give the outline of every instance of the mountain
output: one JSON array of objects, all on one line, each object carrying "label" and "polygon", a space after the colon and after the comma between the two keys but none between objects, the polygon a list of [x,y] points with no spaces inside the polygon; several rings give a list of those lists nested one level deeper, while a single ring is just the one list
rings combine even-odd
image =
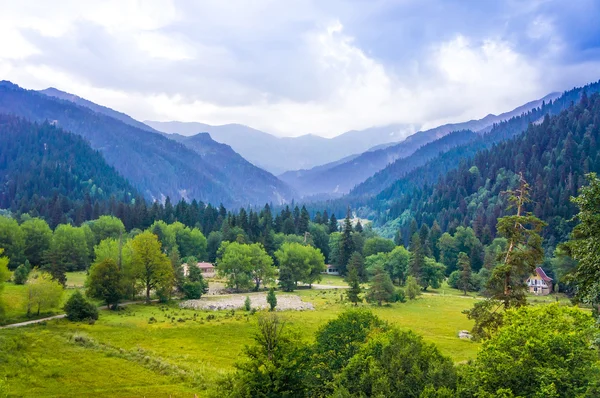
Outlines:
[{"label": "mountain", "polygon": [[[77,224],[108,212],[112,203],[120,202],[129,203],[137,196],[136,190],[113,167],[108,165],[100,153],[92,149],[84,139],[47,123],[38,124],[28,122],[15,116],[0,114],[0,208],[9,209],[16,214],[29,213],[46,218],[52,226],[62,222],[72,221]],[[70,209],[66,214],[64,209]]]},{"label": "mountain", "polygon": [[253,192],[257,185],[261,187],[265,190],[269,190],[273,202],[280,204],[286,202],[295,195],[292,189],[272,174],[252,164],[245,159],[233,150],[230,146],[214,141],[208,133],[202,133],[187,137],[182,135],[174,134],[168,135],[169,138],[181,143],[187,147],[193,150],[200,155],[202,159],[228,176],[230,183],[242,192]]},{"label": "mountain", "polygon": [[[578,210],[570,200],[585,183],[585,173],[600,172],[600,105],[600,82],[581,89],[572,90],[555,102],[555,110],[564,105],[563,110],[550,117],[547,112],[543,119],[530,124],[524,132],[512,138],[478,151],[469,159],[461,159],[458,165],[433,183],[417,176],[423,175],[418,168],[404,180],[402,190],[399,184],[381,193],[376,199],[381,221],[387,222],[385,231],[401,229],[403,236],[408,236],[412,220],[430,225],[436,220],[443,231],[451,231],[460,225],[473,227],[477,236],[485,242],[493,238],[498,217],[506,215],[507,200],[503,192],[517,187],[521,172],[531,187],[531,200],[526,209],[549,224],[543,231],[549,248],[566,239],[572,227],[570,221]],[[580,97],[578,105],[568,105]],[[587,93],[595,93],[588,97]]]},{"label": "mountain", "polygon": [[39,92],[45,95],[68,101],[72,102],[76,104],[93,110],[94,111],[121,121],[134,127],[156,133],[159,133],[151,127],[134,119],[128,115],[114,110],[110,108],[97,104],[75,95],[51,87],[43,90],[39,90]]},{"label": "mountain", "polygon": [[310,134],[297,137],[279,137],[245,126],[237,124],[231,124],[216,126],[192,122],[165,122],[145,121],[146,124],[160,131],[171,134],[178,134],[189,136],[202,132],[208,132],[214,140],[228,145],[250,162],[275,174],[279,174],[289,170],[294,170],[313,167],[338,160],[357,153],[361,153],[374,146],[386,143],[400,141],[416,130],[413,126],[399,124],[380,127],[375,127],[358,131],[350,131],[330,139]]},{"label": "mountain", "polygon": [[84,137],[94,149],[99,150],[109,164],[113,166],[125,177],[146,197],[152,200],[163,200],[168,196],[174,202],[182,198],[195,199],[217,204],[221,203],[231,206],[244,206],[250,204],[259,204],[272,201],[278,203],[284,198],[288,200],[284,192],[273,192],[272,186],[264,186],[261,181],[256,181],[254,185],[245,191],[240,190],[226,173],[205,160],[194,151],[182,144],[169,139],[160,134],[133,126],[105,114],[105,108],[101,112],[31,90],[25,90],[9,82],[0,82],[0,112],[14,114],[32,121],[42,122],[48,119],[53,124]]},{"label": "mountain", "polygon": [[[349,192],[354,187],[384,168],[400,159],[407,158],[416,152],[419,148],[443,137],[450,135],[446,140],[437,144],[435,149],[431,147],[417,155],[418,161],[406,163],[417,166],[421,165],[430,158],[438,154],[440,150],[445,150],[464,143],[464,132],[452,135],[449,133],[467,130],[482,133],[488,131],[494,124],[511,118],[536,107],[559,96],[559,93],[552,93],[541,99],[527,103],[511,111],[497,115],[489,115],[479,120],[472,120],[464,123],[448,124],[424,131],[418,132],[410,136],[403,141],[392,145],[381,145],[352,158],[344,163],[336,162],[316,169],[292,171],[279,175],[280,179],[288,183],[304,196],[323,194],[339,196]],[[384,181],[380,184],[390,183],[395,179]],[[457,137],[456,143],[452,140]],[[429,157],[424,156],[427,152]]]}]

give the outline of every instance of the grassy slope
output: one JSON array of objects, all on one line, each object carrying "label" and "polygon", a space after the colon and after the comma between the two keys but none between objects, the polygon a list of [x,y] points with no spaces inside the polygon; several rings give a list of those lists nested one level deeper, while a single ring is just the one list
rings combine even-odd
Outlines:
[{"label": "grassy slope", "polygon": [[[0,375],[7,374],[7,380],[0,379],[0,397],[4,383],[13,395],[54,396],[58,395],[115,396],[190,396],[191,391],[202,395],[208,387],[213,387],[219,375],[232,370],[245,345],[251,344],[257,318],[237,310],[234,316],[227,312],[209,312],[180,309],[174,304],[169,306],[150,305],[135,305],[118,312],[102,311],[100,320],[96,324],[76,323],[60,320],[26,328],[0,331],[0,346],[6,347],[4,359],[0,351]],[[471,307],[475,298],[461,296],[461,292],[444,286],[416,300],[382,307],[362,305],[373,310],[380,317],[399,327],[412,329],[439,347],[442,352],[459,362],[475,357],[479,344],[457,339],[457,331],[473,326],[460,311]],[[310,342],[318,328],[351,306],[340,301],[343,289],[328,290],[298,290],[296,294],[315,305],[316,311],[282,313],[291,327],[295,329],[306,342]],[[343,284],[331,276],[328,284]],[[83,343],[77,343],[73,336],[83,336]],[[207,315],[215,315],[217,319],[207,320]],[[70,281],[76,280],[77,275],[70,276]],[[157,323],[148,322],[153,316]]]}]

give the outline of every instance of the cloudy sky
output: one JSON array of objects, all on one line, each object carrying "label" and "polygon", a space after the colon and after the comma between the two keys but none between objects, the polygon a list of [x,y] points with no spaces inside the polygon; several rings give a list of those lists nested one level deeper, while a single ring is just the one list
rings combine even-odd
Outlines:
[{"label": "cloudy sky", "polygon": [[240,123],[280,135],[317,134],[330,137],[348,130],[393,123],[409,123],[427,127],[503,112],[544,95],[600,79],[600,0],[554,1],[515,0],[497,1],[388,0],[224,0],[54,1],[0,0],[0,78],[34,90],[52,86],[127,113],[138,119],[196,121],[212,124]]}]

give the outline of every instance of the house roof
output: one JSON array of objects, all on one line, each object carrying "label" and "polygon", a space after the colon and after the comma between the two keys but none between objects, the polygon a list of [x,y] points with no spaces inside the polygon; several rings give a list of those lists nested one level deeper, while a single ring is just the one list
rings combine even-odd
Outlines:
[{"label": "house roof", "polygon": [[326,264],[326,268],[329,269],[333,268],[337,268],[337,266],[330,264]]},{"label": "house roof", "polygon": [[548,277],[545,272],[541,267],[537,267],[535,270],[537,274],[542,280],[547,281],[552,281],[552,278]]},{"label": "house roof", "polygon": [[197,265],[198,268],[210,269],[214,268],[214,265],[210,263],[206,262],[199,262]]}]

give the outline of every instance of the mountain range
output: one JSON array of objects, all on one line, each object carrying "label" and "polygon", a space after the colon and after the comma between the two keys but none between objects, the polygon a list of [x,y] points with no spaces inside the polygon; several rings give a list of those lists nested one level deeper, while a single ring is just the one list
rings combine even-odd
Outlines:
[{"label": "mountain range", "polygon": [[250,127],[238,124],[231,124],[216,126],[193,122],[167,122],[145,121],[144,123],[157,130],[170,134],[176,134],[190,136],[200,133],[208,133],[215,141],[229,145],[237,152],[252,163],[276,175],[291,170],[316,167],[331,162],[336,162],[343,158],[364,152],[373,147],[394,142],[399,142],[415,132],[418,127],[413,125],[395,124],[361,130],[352,130],[332,138],[326,138],[310,134],[294,137],[278,137]]},{"label": "mountain range", "polygon": [[[543,98],[523,105],[511,111],[497,115],[488,115],[481,119],[460,123],[443,125],[432,129],[417,132],[399,143],[369,150],[344,162],[335,162],[308,170],[287,171],[278,177],[290,185],[304,196],[326,195],[339,197],[349,192],[353,188],[386,167],[402,159],[408,158],[424,146],[452,133],[467,130],[481,134],[487,131],[495,124],[526,112],[558,97],[560,93],[551,93]],[[418,159],[413,162],[403,162],[416,168],[439,153],[465,142],[465,133],[457,133],[435,145],[433,151],[431,146],[417,154]],[[396,179],[400,178],[403,174],[386,173],[385,180],[373,185],[378,186],[369,193],[376,193],[385,188],[385,184],[390,184]]]},{"label": "mountain range", "polygon": [[[241,162],[232,150],[229,154],[238,165],[236,177],[230,176],[196,151],[179,142],[167,138],[148,127],[144,128],[137,127],[135,122],[122,114],[115,115],[115,111],[89,103],[77,97],[58,99],[56,90],[51,90],[52,96],[31,90],[25,90],[9,82],[0,82],[0,113],[12,114],[31,121],[40,122],[49,121],[53,124],[85,138],[93,148],[99,150],[107,161],[111,165],[148,199],[162,201],[168,196],[172,201],[196,199],[212,203],[221,203],[231,206],[243,206],[251,204],[282,203],[293,199],[292,191],[274,177],[247,162]],[[239,185],[239,178],[253,179],[253,183],[245,185],[243,191]],[[267,176],[266,182],[260,179]],[[213,141],[214,146],[220,145]]]}]

